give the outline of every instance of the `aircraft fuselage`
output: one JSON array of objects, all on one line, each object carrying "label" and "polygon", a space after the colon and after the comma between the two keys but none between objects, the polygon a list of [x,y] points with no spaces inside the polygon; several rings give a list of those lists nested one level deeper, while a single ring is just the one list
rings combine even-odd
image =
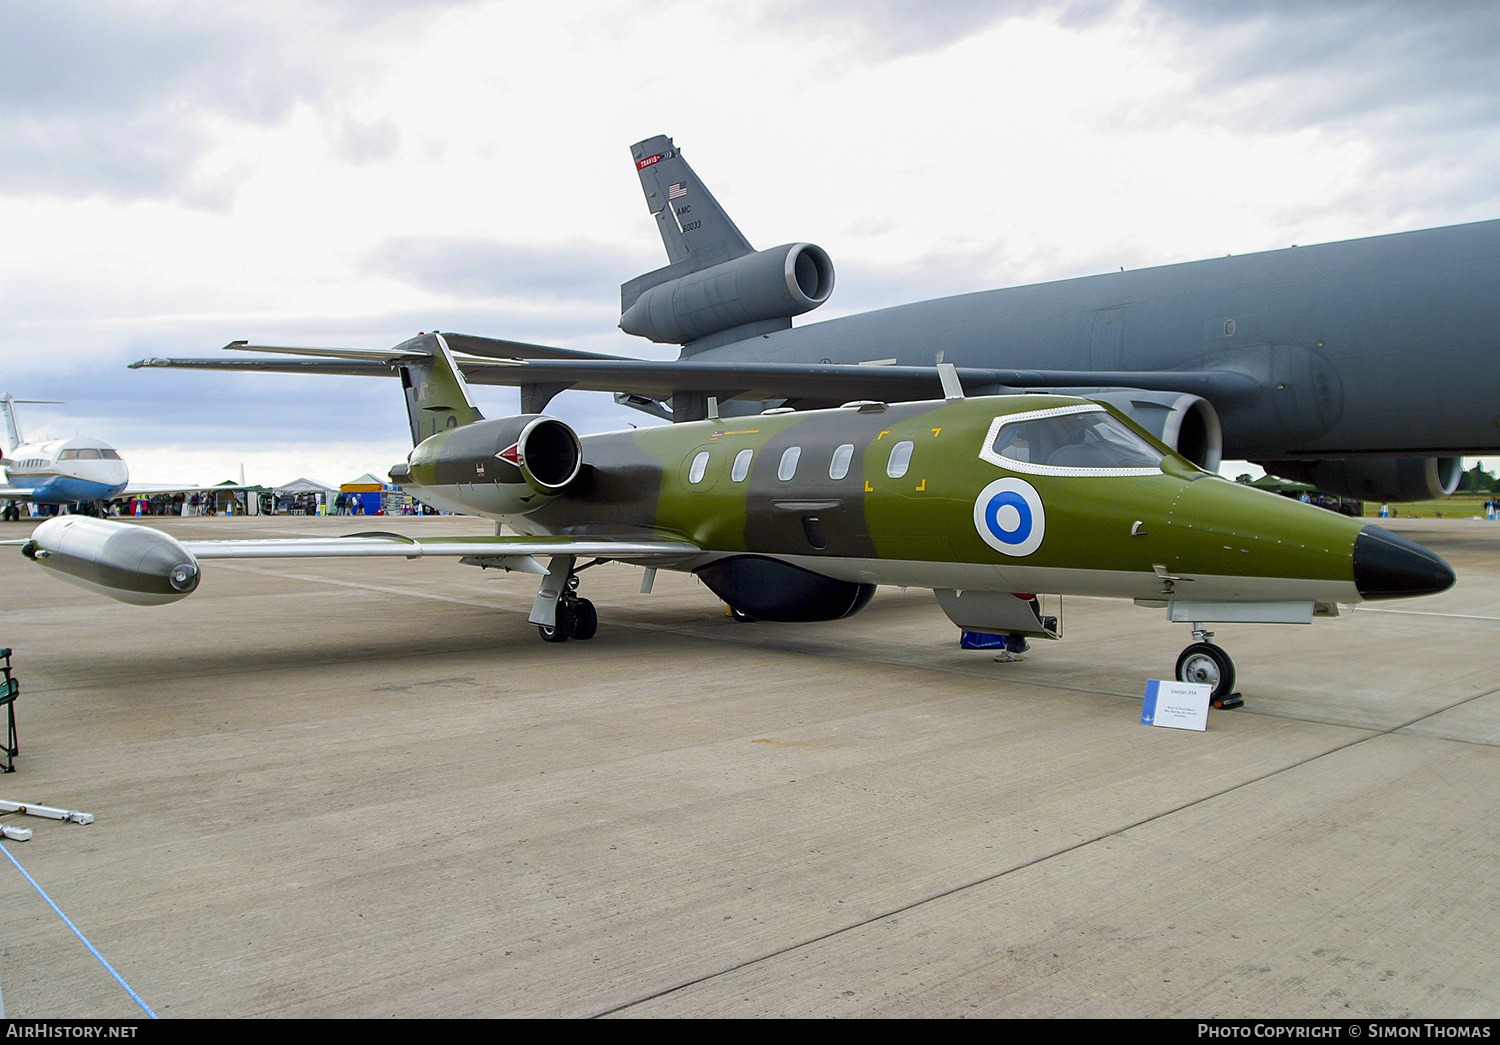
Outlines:
[{"label": "aircraft fuselage", "polygon": [[1254,460],[1292,460],[1352,456],[1455,456],[1500,451],[1500,327],[1492,321],[1489,303],[1500,288],[1500,220],[1137,270],[925,301],[796,327],[696,352],[695,362],[860,362],[879,360],[911,365],[1112,371],[1217,370],[1248,374],[1262,390],[1251,400],[1219,403],[1226,457]]},{"label": "aircraft fuselage", "polygon": [[120,495],[128,483],[128,468],[114,448],[95,439],[75,437],[20,445],[7,457],[6,473],[9,484],[31,490],[24,499],[43,504],[72,504],[111,499]]},{"label": "aircraft fuselage", "polygon": [[[1265,603],[1266,619],[1306,620],[1339,604],[1380,596],[1358,565],[1367,528],[1359,522],[1212,476],[1160,446],[1103,406],[1060,396],[1004,396],[765,414],[582,437],[578,477],[552,492],[527,479],[517,438],[529,417],[482,422],[432,437],[414,450],[402,483],[428,501],[501,519],[521,534],[536,536],[649,535],[685,540],[703,550],[676,565],[699,573],[721,560],[766,557],[848,585],[901,584],[957,592],[1092,594],[1130,598],[1149,603]],[[1434,585],[1451,581],[1444,565]]]}]

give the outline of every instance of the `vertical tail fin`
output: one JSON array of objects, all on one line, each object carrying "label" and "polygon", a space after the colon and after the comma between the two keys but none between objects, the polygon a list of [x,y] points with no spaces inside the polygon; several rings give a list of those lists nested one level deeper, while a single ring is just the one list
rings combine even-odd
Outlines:
[{"label": "vertical tail fin", "polygon": [[398,365],[405,395],[414,445],[444,429],[460,427],[482,419],[482,415],[470,398],[467,385],[444,338],[439,333],[425,333],[397,346],[397,350],[409,353],[409,357],[400,361]]},{"label": "vertical tail fin", "polygon": [[0,409],[4,412],[9,443],[6,452],[13,450],[24,442],[15,413],[14,405],[18,403],[62,405],[62,401],[22,400],[17,400],[9,393],[0,394]]},{"label": "vertical tail fin", "polygon": [[4,393],[0,398],[0,406],[4,412],[9,442],[6,448],[7,453],[22,443],[17,421],[15,417],[13,396],[9,393]]},{"label": "vertical tail fin", "polygon": [[667,136],[657,136],[632,145],[632,153],[649,208],[656,220],[670,262],[684,273],[698,271],[753,252],[752,247],[697,176]]}]

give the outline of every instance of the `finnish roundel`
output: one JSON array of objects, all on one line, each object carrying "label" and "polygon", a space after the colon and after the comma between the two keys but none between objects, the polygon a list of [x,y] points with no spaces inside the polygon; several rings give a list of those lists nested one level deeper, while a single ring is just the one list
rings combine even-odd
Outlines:
[{"label": "finnish roundel", "polygon": [[977,532],[988,545],[1007,556],[1028,556],[1041,545],[1045,529],[1045,511],[1040,497],[1030,484],[1020,478],[1004,478],[993,481],[982,490],[975,501],[974,522]]}]

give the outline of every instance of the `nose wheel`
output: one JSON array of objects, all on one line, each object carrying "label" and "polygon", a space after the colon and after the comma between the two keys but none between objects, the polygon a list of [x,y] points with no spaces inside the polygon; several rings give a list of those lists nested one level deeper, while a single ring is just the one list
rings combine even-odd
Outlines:
[{"label": "nose wheel", "polygon": [[1210,641],[1212,633],[1195,627],[1194,634],[1195,642],[1184,649],[1177,660],[1176,677],[1179,682],[1211,686],[1210,702],[1213,707],[1223,709],[1240,707],[1243,703],[1242,697],[1233,691],[1236,679],[1235,667],[1232,660],[1225,650]]}]

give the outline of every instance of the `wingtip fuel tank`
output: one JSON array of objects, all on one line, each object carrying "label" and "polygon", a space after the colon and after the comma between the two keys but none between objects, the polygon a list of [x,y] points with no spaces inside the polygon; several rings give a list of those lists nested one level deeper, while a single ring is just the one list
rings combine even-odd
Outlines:
[{"label": "wingtip fuel tank", "polygon": [[21,553],[66,581],[126,603],[138,605],[163,605],[178,601],[195,591],[201,575],[197,559],[172,536],[148,527],[109,522],[78,515],[58,516],[41,524],[23,546]]}]

